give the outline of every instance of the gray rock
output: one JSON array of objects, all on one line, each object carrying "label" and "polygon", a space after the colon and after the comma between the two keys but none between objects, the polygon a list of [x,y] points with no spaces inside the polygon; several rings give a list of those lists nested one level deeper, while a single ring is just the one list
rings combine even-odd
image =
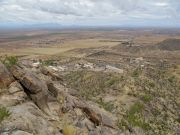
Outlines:
[{"label": "gray rock", "polygon": [[14,135],[34,135],[32,134],[24,131],[16,130],[18,131],[10,132],[5,132],[0,135],[11,135],[9,134]]},{"label": "gray rock", "polygon": [[4,92],[0,95],[0,105],[7,107],[13,106],[18,104],[21,103],[22,103],[28,98],[26,92],[25,94],[24,90],[20,84],[16,81],[14,82],[13,82],[9,85],[9,89]]},{"label": "gray rock", "polygon": [[133,129],[133,133],[136,135],[145,135],[144,131],[140,128],[138,127],[134,127]]},{"label": "gray rock", "polygon": [[10,113],[11,111],[11,116],[7,119],[2,122],[2,131],[6,131],[6,129],[10,129],[7,131],[18,131],[18,129],[20,134],[21,132],[19,131],[25,131],[28,133],[30,133],[42,135],[61,135],[57,127],[48,120],[49,118],[45,115],[37,108],[35,104],[31,102],[27,102],[20,105],[12,106],[14,107],[9,108]]},{"label": "gray rock", "polygon": [[19,92],[12,94],[6,94],[0,95],[0,105],[3,106],[8,107],[16,105],[20,103],[22,103],[27,99],[27,95],[22,91],[20,92]]},{"label": "gray rock", "polygon": [[88,119],[86,118],[82,120],[79,120],[77,124],[76,125],[80,128],[85,128],[89,130],[90,131],[95,129],[95,125]]},{"label": "gray rock", "polygon": [[9,89],[8,90],[10,94],[13,94],[19,92],[24,91],[23,87],[16,81],[14,82],[13,82],[9,85]]}]

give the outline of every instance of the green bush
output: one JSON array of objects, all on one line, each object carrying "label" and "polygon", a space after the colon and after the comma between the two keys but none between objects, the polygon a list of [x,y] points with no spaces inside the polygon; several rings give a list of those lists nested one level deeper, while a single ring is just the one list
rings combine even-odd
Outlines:
[{"label": "green bush", "polygon": [[44,62],[43,60],[41,64],[44,66],[50,66],[54,65],[54,64],[53,60],[45,60]]},{"label": "green bush", "polygon": [[150,129],[150,125],[147,123],[146,123],[144,119],[137,115],[128,115],[127,117],[127,121],[134,127],[140,127],[145,130],[146,130]]},{"label": "green bush", "polygon": [[117,76],[113,75],[115,76],[112,75],[108,78],[110,79],[105,82],[108,88],[109,87],[115,85],[120,82],[123,81],[124,77],[123,79],[123,76]]},{"label": "green bush", "polygon": [[12,67],[12,66],[17,64],[18,60],[19,59],[15,56],[6,56],[4,60],[2,60],[3,64],[8,68]]},{"label": "green bush", "polygon": [[137,102],[132,106],[131,107],[128,112],[128,114],[133,115],[137,113],[143,112],[142,111],[144,108],[144,104],[140,103],[141,102]]},{"label": "green bush", "polygon": [[132,77],[137,78],[135,77],[139,77],[140,73],[140,69],[135,69],[132,73]]},{"label": "green bush", "polygon": [[10,112],[4,107],[0,107],[0,123],[6,118],[10,116]]},{"label": "green bush", "polygon": [[178,123],[180,123],[180,115],[177,120]]},{"label": "green bush", "polygon": [[154,88],[155,87],[155,83],[153,82],[149,82],[149,86],[150,88]]},{"label": "green bush", "polygon": [[134,127],[140,127],[145,130],[151,129],[150,128],[150,126],[141,115],[141,114],[144,109],[144,104],[140,103],[141,102],[136,102],[135,104],[131,106],[129,110],[126,112],[126,116],[124,116],[124,118],[120,121],[118,125],[119,125],[119,128],[122,128],[124,126],[127,130],[129,126],[130,125]]},{"label": "green bush", "polygon": [[150,95],[143,95],[141,99],[146,103],[150,102],[152,100],[152,96]]},{"label": "green bush", "polygon": [[175,76],[172,76],[168,78],[168,81],[171,83],[175,82],[176,80]]},{"label": "green bush", "polygon": [[123,128],[128,129],[129,128],[128,123],[125,119],[121,119],[120,121],[119,119],[118,126],[119,129],[125,129]]}]

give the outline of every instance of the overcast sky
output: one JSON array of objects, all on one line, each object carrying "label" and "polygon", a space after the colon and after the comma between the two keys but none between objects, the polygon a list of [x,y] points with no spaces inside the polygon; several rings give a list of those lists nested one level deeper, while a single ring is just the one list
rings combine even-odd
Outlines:
[{"label": "overcast sky", "polygon": [[37,24],[52,23],[66,25],[108,25],[131,26],[180,26],[180,0],[0,0],[0,24]]}]

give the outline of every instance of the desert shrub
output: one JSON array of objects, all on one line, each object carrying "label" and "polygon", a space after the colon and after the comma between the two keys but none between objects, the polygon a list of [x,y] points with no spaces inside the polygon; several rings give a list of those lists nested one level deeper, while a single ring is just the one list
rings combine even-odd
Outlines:
[{"label": "desert shrub", "polygon": [[178,69],[178,65],[174,64],[173,67],[174,69]]},{"label": "desert shrub", "polygon": [[161,115],[161,114],[160,110],[159,110],[155,108],[154,107],[151,111],[152,114],[156,117]]},{"label": "desert shrub", "polygon": [[180,115],[177,119],[177,122],[180,123]]},{"label": "desert shrub", "polygon": [[[141,102],[136,103],[129,108],[129,109],[125,111],[127,113],[121,117],[120,118],[118,125],[120,129],[124,129],[128,130],[132,127],[136,127],[136,126],[141,128],[144,129],[145,134],[157,134],[155,135],[164,134],[176,134],[175,131],[176,129],[171,125],[177,125],[175,124],[180,123],[180,117],[176,118],[172,112],[168,110],[168,105],[170,104],[175,107],[171,107],[172,110],[177,113],[178,109],[179,103],[177,103],[179,96],[179,67],[177,66],[178,69],[175,70],[170,67],[170,68],[163,69],[156,67],[144,70],[135,70],[131,72],[132,71],[128,72],[132,75],[127,77],[126,86],[131,86],[132,84],[132,90],[127,94],[130,96],[135,96],[132,94],[137,94],[136,98]],[[160,99],[164,99],[168,104],[163,104],[163,106],[162,105],[163,100],[158,100]],[[169,125],[169,120],[170,122],[173,118],[174,124],[173,122]],[[161,105],[162,108],[157,107]],[[131,79],[134,81],[129,81]]]},{"label": "desert shrub", "polygon": [[172,76],[168,78],[168,81],[171,83],[175,82],[176,80],[175,76]]},{"label": "desert shrub", "polygon": [[151,129],[150,128],[150,127],[149,123],[145,122],[144,118],[143,118],[140,116],[133,114],[135,115],[130,114],[132,115],[127,115],[127,119],[128,123],[134,127],[140,127],[145,130]]},{"label": "desert shrub", "polygon": [[141,102],[137,102],[132,106],[131,106],[128,112],[128,114],[132,115],[131,114],[133,115],[137,113],[140,113],[144,108],[144,104],[140,103]]},{"label": "desert shrub", "polygon": [[148,94],[144,95],[140,98],[146,103],[149,102],[152,100],[152,96],[150,95],[146,95]]},{"label": "desert shrub", "polygon": [[135,69],[132,73],[132,77],[136,78],[137,76],[138,78],[141,72],[140,69],[136,68],[138,69]]},{"label": "desert shrub", "polygon": [[111,112],[114,108],[114,106],[112,102],[103,102],[103,100],[101,99],[97,101],[98,104],[107,111]]},{"label": "desert shrub", "polygon": [[148,84],[150,88],[154,88],[155,87],[155,83],[153,82],[149,82],[149,84]]},{"label": "desert shrub", "polygon": [[127,120],[126,121],[123,117],[123,119],[119,120],[117,125],[119,129],[125,129],[123,128],[128,129],[129,128]]},{"label": "desert shrub", "polygon": [[19,59],[15,56],[6,56],[4,60],[2,60],[3,64],[8,68],[12,67],[12,66],[17,64],[18,60]]},{"label": "desert shrub", "polygon": [[0,107],[0,123],[6,118],[10,116],[10,112],[4,107]]},{"label": "desert shrub", "polygon": [[144,104],[140,103],[141,102],[136,102],[135,104],[131,106],[129,110],[127,111],[125,116],[124,117],[119,123],[118,126],[119,124],[119,128],[122,128],[124,126],[127,130],[129,126],[130,125],[134,127],[140,127],[145,130],[151,129],[150,128],[150,126],[141,115],[141,114],[144,109]]},{"label": "desert shrub", "polygon": [[70,125],[65,125],[63,128],[63,134],[66,135],[76,135],[76,128]]},{"label": "desert shrub", "polygon": [[123,79],[123,76],[110,76],[109,80],[106,81],[106,85],[110,87],[111,86],[116,85],[118,82],[123,81],[124,77]]},{"label": "desert shrub", "polygon": [[41,64],[44,66],[50,66],[54,65],[54,64],[53,60],[44,60],[46,61],[42,61]]}]

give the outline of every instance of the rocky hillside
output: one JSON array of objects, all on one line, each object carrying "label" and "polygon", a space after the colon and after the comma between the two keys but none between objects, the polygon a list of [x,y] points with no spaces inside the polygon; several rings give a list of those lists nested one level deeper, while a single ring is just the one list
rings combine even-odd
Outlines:
[{"label": "rocky hillside", "polygon": [[4,64],[0,63],[0,84],[1,88],[0,95],[0,123],[1,126],[0,131],[1,135],[5,135],[9,134],[16,135],[58,135],[65,134],[63,135],[88,134],[118,134],[120,131],[117,126],[117,118],[110,113],[101,108],[95,103],[87,101],[75,96],[77,91],[67,88],[62,80],[61,75],[57,72],[53,72],[53,70],[43,66],[38,68],[33,68],[29,65],[23,65],[22,63],[18,63],[7,68]]},{"label": "rocky hillside", "polygon": [[86,135],[160,135],[172,134],[173,135],[180,134],[180,78],[180,69],[179,65],[160,63],[147,64],[143,59],[137,59],[135,65],[126,63],[124,67],[122,62],[119,66],[115,64],[87,59],[47,60],[36,61],[26,60],[18,61],[13,57],[8,57],[0,63],[0,134],[3,135]]},{"label": "rocky hillside", "polygon": [[179,56],[180,46],[180,39],[170,38],[168,38],[162,41],[157,43],[151,44],[146,45],[133,43],[129,42],[121,43],[120,44],[115,46],[111,48],[114,52],[119,54],[121,55],[125,55],[129,57],[131,56],[152,57],[159,58],[164,59],[162,58],[175,59],[179,59],[180,55]]},{"label": "rocky hillside", "polygon": [[180,39],[167,39],[161,42],[156,45],[159,49],[163,50],[172,51],[176,51],[180,50]]}]

